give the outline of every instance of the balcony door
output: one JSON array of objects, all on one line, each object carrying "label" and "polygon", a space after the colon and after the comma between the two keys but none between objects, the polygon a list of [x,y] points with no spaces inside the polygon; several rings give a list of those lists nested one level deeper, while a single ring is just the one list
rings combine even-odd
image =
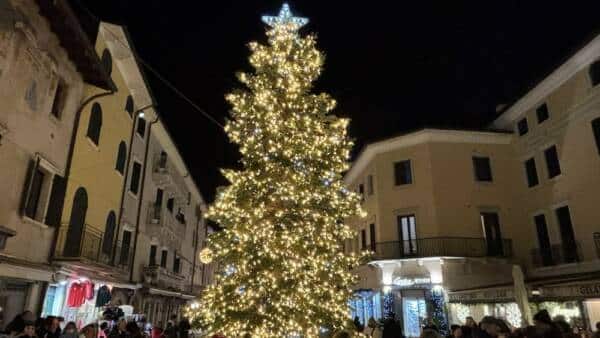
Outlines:
[{"label": "balcony door", "polygon": [[567,206],[556,209],[556,215],[558,220],[560,233],[561,236],[562,252],[564,258],[564,262],[567,263],[575,262],[579,261],[577,246],[575,238],[575,235],[571,219],[569,207]]},{"label": "balcony door", "polygon": [[400,250],[401,255],[410,256],[417,254],[417,245],[416,224],[416,220],[415,215],[399,215],[397,217],[399,238]]},{"label": "balcony door", "polygon": [[497,213],[493,212],[482,212],[480,215],[482,225],[485,238],[486,251],[488,256],[503,256],[503,244],[502,237],[500,229],[499,217]]},{"label": "balcony door", "polygon": [[69,257],[76,257],[80,255],[81,249],[81,245],[85,224],[86,215],[88,206],[88,199],[86,190],[80,187],[75,194],[71,211],[63,252],[64,256]]},{"label": "balcony door", "polygon": [[120,264],[123,265],[128,265],[129,255],[132,233],[129,231],[125,230],[124,232],[123,230],[122,244],[120,258]]},{"label": "balcony door", "polygon": [[540,253],[540,257],[543,265],[548,266],[553,264],[552,252],[546,219],[544,215],[542,214],[534,216],[534,221],[536,226],[538,245]]}]

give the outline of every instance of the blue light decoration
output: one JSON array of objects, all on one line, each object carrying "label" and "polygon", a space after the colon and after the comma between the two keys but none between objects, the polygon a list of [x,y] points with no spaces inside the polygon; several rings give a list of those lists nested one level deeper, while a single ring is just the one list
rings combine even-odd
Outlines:
[{"label": "blue light decoration", "polygon": [[372,300],[373,316],[376,320],[378,320],[382,319],[381,295],[379,292],[378,292],[374,292],[372,296]]},{"label": "blue light decoration", "polygon": [[279,12],[278,16],[262,16],[262,21],[268,25],[274,28],[280,25],[285,25],[289,26],[293,30],[297,30],[308,23],[308,18],[300,17],[296,17],[292,15],[289,5],[285,2]]},{"label": "blue light decoration", "polygon": [[445,336],[449,333],[448,328],[448,322],[446,314],[444,296],[442,288],[434,288],[428,293],[428,298],[427,300],[429,309],[431,314],[431,318],[441,334]]},{"label": "blue light decoration", "polygon": [[394,312],[394,298],[392,293],[390,292],[385,292],[383,296],[383,317],[385,318],[389,318],[393,316]]},{"label": "blue light decoration", "polygon": [[364,325],[364,304],[362,298],[358,297],[356,300],[355,304],[356,306],[356,316],[358,316],[360,322]]}]

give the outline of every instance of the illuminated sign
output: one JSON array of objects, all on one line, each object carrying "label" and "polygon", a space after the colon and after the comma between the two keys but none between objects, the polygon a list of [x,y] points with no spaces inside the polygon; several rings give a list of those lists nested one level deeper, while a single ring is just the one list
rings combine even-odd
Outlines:
[{"label": "illuminated sign", "polygon": [[424,278],[398,278],[394,279],[393,284],[397,286],[405,287],[409,286],[427,284],[431,284],[431,279],[426,277],[422,277]]}]

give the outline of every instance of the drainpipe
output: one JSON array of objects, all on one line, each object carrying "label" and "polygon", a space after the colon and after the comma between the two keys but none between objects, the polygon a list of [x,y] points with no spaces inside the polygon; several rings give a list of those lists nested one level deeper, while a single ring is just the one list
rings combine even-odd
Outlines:
[{"label": "drainpipe", "polygon": [[133,278],[136,252],[139,233],[139,229],[141,208],[143,201],[144,192],[145,184],[146,172],[148,165],[148,159],[149,147],[151,139],[151,132],[153,124],[157,123],[159,120],[158,112],[156,112],[157,115],[154,121],[150,121],[148,129],[148,137],[146,143],[141,179],[140,192],[139,196],[138,201],[135,230],[135,236],[133,246],[133,254],[131,262],[130,275],[129,280],[133,283]]},{"label": "drainpipe", "polygon": [[150,104],[143,107],[132,113],[133,119],[132,127],[131,129],[129,146],[126,164],[125,167],[124,178],[122,188],[122,193],[120,202],[119,213],[119,220],[117,224],[116,232],[116,237],[117,241],[113,244],[111,264],[115,265],[117,244],[122,222],[123,216],[124,207],[123,206],[125,197],[127,181],[131,159],[132,152],[133,148],[133,144],[135,133],[136,119],[137,121],[138,114],[142,115],[144,110],[151,108],[155,108],[157,106],[154,104]]},{"label": "drainpipe", "polygon": [[[60,193],[63,194],[62,203],[60,206],[58,218],[59,222],[62,220],[62,216],[64,204],[66,196],[66,189],[68,180],[69,180],[76,138],[82,111],[89,103],[101,97],[107,96],[115,94],[117,90],[114,88],[107,92],[95,94],[84,100],[76,111],[75,114],[70,143],[66,161],[64,177]],[[59,232],[61,224],[58,224],[58,227],[55,232],[53,241],[50,249],[51,251],[49,255],[50,259],[54,258]]]}]

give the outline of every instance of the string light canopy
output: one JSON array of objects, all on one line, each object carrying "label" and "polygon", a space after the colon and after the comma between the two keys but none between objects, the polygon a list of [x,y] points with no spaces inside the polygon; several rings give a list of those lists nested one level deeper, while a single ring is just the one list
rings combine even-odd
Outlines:
[{"label": "string light canopy", "polygon": [[288,4],[285,2],[279,12],[278,16],[262,16],[262,21],[268,25],[274,28],[277,26],[289,26],[294,30],[298,30],[309,22],[308,18],[300,17],[293,16],[293,15]]}]

